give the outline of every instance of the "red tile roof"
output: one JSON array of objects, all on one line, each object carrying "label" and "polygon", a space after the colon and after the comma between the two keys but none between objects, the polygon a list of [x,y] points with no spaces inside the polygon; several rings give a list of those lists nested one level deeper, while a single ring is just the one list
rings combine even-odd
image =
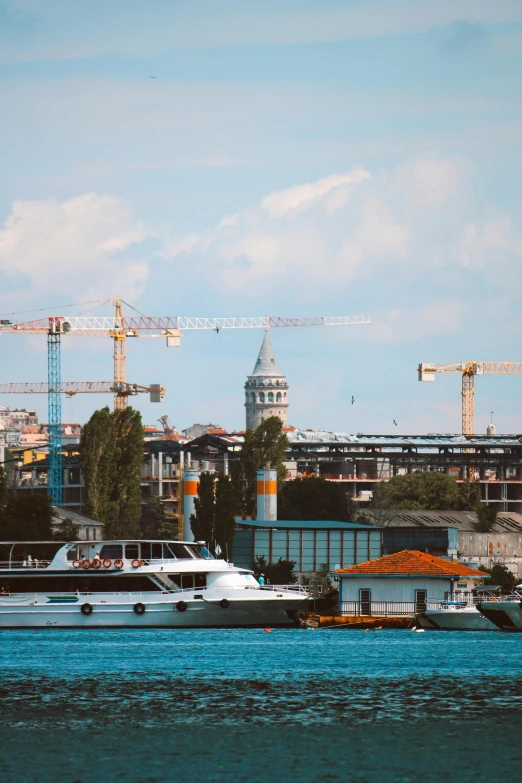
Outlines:
[{"label": "red tile roof", "polygon": [[472,577],[479,578],[488,577],[489,575],[454,561],[450,561],[417,551],[405,550],[394,554],[388,555],[352,566],[334,571],[335,574],[344,575],[407,576]]}]

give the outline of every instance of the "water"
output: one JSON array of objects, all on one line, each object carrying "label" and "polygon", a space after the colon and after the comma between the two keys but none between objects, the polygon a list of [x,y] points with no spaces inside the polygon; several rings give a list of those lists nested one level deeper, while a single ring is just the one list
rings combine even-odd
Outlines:
[{"label": "water", "polygon": [[492,783],[501,778],[522,779],[522,752],[519,739],[522,726],[522,635],[495,633],[323,630],[309,631],[292,629],[266,633],[262,630],[101,631],[5,631],[0,633],[0,783],[85,783],[123,781],[130,783],[286,782],[347,781],[354,783],[406,783],[411,782]]}]

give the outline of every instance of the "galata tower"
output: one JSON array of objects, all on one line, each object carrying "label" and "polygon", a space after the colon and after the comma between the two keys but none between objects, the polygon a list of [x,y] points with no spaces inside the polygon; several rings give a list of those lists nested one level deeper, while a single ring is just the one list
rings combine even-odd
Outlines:
[{"label": "galata tower", "polygon": [[273,416],[278,416],[286,427],[287,423],[288,397],[288,383],[279,368],[271,344],[267,330],[265,334],[253,372],[247,379],[245,386],[246,429],[254,429],[266,419]]}]

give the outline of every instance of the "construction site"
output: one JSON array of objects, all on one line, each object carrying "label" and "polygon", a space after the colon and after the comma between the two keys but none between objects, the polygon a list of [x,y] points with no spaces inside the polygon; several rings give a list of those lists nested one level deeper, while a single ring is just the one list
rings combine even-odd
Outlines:
[{"label": "construction site", "polygon": [[[497,435],[492,423],[486,435],[475,434],[474,419],[475,375],[522,373],[522,363],[465,362],[454,365],[418,364],[418,380],[433,382],[439,373],[460,373],[462,377],[462,431],[458,433],[417,435],[348,433],[295,428],[289,424],[290,384],[280,369],[268,336],[271,328],[363,325],[371,323],[368,315],[324,318],[204,318],[125,316],[119,297],[114,298],[115,317],[52,317],[26,322],[0,321],[0,332],[5,335],[39,335],[47,339],[48,380],[0,385],[0,393],[6,401],[10,393],[47,394],[49,421],[40,424],[35,410],[0,407],[0,459],[6,470],[11,493],[48,493],[59,516],[74,514],[84,537],[99,538],[102,534],[98,521],[82,518],[86,491],[79,461],[80,424],[62,421],[62,398],[76,394],[112,393],[114,410],[124,409],[134,395],[148,394],[151,402],[163,404],[167,390],[160,384],[140,385],[126,380],[127,341],[132,338],[162,337],[169,348],[180,346],[184,330],[258,329],[265,333],[254,368],[244,383],[245,428],[229,432],[215,424],[194,424],[178,433],[165,413],[144,428],[144,449],[140,483],[143,502],[150,497],[160,498],[168,514],[179,521],[179,535],[183,534],[184,475],[188,470],[197,478],[203,469],[227,475],[234,461],[239,459],[246,428],[254,428],[271,416],[279,416],[288,439],[286,459],[287,479],[315,476],[341,485],[357,507],[370,513],[374,485],[396,476],[438,471],[454,478],[458,483],[473,482],[480,490],[481,503],[499,512],[492,536],[503,537],[494,541],[477,536],[475,515],[436,517],[418,513],[405,520],[397,514],[393,520],[374,519],[374,524],[382,528],[391,527],[425,530],[424,548],[441,551],[436,529],[454,529],[469,536],[464,547],[451,542],[447,534],[441,549],[447,554],[466,551],[470,557],[522,557],[522,439],[517,435]],[[62,381],[61,342],[75,336],[108,337],[113,341],[113,380],[109,381]],[[381,536],[382,553],[390,546],[389,533]],[[398,533],[399,546],[406,532]]]}]

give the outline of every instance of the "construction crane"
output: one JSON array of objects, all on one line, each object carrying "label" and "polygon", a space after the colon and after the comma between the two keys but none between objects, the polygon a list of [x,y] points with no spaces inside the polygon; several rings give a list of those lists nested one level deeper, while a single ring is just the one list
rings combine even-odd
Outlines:
[{"label": "construction crane", "polygon": [[468,436],[474,436],[474,410],[475,376],[486,374],[522,374],[522,363],[514,362],[496,362],[488,361],[482,362],[469,361],[448,365],[441,365],[420,363],[418,367],[418,380],[425,382],[434,382],[436,373],[460,373],[462,377],[462,434]]},{"label": "construction crane", "polygon": [[124,391],[126,380],[126,340],[131,337],[148,338],[165,337],[167,347],[180,347],[182,332],[192,330],[210,330],[218,332],[224,329],[241,329],[319,326],[340,326],[371,323],[369,316],[314,317],[310,318],[256,317],[241,318],[231,317],[194,317],[168,316],[164,317],[140,316],[127,317],[123,314],[120,297],[114,297],[108,300],[115,303],[115,317],[86,316],[72,317],[54,316],[26,322],[15,322],[0,320],[0,334],[39,334],[47,336],[48,350],[48,394],[49,492],[55,505],[61,504],[61,336],[109,337],[113,339],[114,387],[114,409],[126,408],[128,396]]},{"label": "construction crane", "polygon": [[[151,402],[163,402],[164,389],[161,385],[143,386],[131,383],[127,383],[117,388],[112,381],[63,382],[57,392],[72,397],[79,393],[113,393],[117,392],[127,397],[136,395],[140,393],[150,393]],[[36,393],[49,394],[49,384],[41,382],[20,382],[14,383],[0,384],[0,394],[7,394]]]}]

